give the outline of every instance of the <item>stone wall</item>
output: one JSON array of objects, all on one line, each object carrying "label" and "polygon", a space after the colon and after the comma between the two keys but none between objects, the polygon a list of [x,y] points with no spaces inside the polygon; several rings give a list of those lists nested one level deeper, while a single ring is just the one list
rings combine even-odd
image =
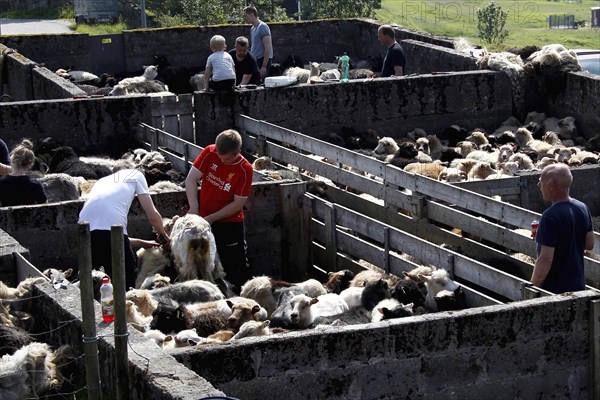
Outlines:
[{"label": "stone wall", "polygon": [[434,72],[450,72],[479,70],[476,64],[476,59],[454,49],[409,39],[401,42],[403,48],[407,54],[406,67],[406,74],[428,74]]},{"label": "stone wall", "polygon": [[70,146],[82,154],[103,154],[118,158],[126,151],[133,146],[137,147],[132,139],[134,130],[139,122],[150,122],[150,98],[143,96],[128,96],[115,98],[54,100],[50,101],[0,103],[0,135],[9,147],[14,147],[24,136],[35,140],[51,136],[63,145]]},{"label": "stone wall", "polygon": [[352,399],[365,398],[376,399],[425,398],[468,399],[565,398],[590,399],[590,333],[589,324],[590,300],[598,296],[596,292],[586,291],[562,296],[555,296],[503,305],[398,319],[382,323],[291,332],[274,340],[270,337],[245,339],[243,344],[205,348],[201,351],[176,351],[172,353],[180,361],[228,395],[245,399]]},{"label": "stone wall", "polygon": [[86,93],[73,83],[60,77],[53,72],[44,67],[40,68],[36,68],[32,70],[32,82],[34,97],[36,99],[52,99],[71,98],[79,96],[87,97]]},{"label": "stone wall", "polygon": [[25,258],[29,258],[29,253],[27,249],[18,243],[15,239],[2,229],[0,229],[0,274],[2,282],[3,282],[11,287],[16,287],[18,283],[15,268],[14,253],[21,253]]},{"label": "stone wall", "polygon": [[[401,137],[416,128],[421,128],[428,132],[435,133],[453,124],[457,124],[469,130],[479,127],[493,130],[511,114],[510,85],[507,76],[501,73],[488,71],[475,71],[436,75],[426,75],[397,78],[378,78],[370,82],[359,80],[347,83],[303,84],[287,87],[239,91],[236,111],[260,120],[264,120],[321,139],[331,132],[339,132],[344,127],[353,128],[360,132],[373,128],[380,136]],[[205,140],[201,146],[211,143],[220,131],[232,125],[233,113],[213,93],[196,93],[196,109],[201,115],[196,114],[196,140]]]}]

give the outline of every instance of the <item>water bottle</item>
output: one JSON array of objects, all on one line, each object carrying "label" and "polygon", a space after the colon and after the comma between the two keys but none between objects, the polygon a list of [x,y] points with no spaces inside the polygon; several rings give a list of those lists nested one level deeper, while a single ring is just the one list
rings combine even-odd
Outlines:
[{"label": "water bottle", "polygon": [[108,277],[104,277],[102,280],[102,284],[100,288],[100,297],[102,309],[102,315],[103,321],[109,323],[114,321],[114,312],[113,291],[113,287]]},{"label": "water bottle", "polygon": [[345,83],[349,81],[349,76],[350,60],[346,53],[344,53],[344,55],[340,58],[341,64],[341,82]]},{"label": "water bottle", "polygon": [[539,227],[539,222],[538,220],[534,220],[531,225],[532,229],[531,232],[532,230],[531,236],[532,240],[535,240],[537,235],[538,225]]}]

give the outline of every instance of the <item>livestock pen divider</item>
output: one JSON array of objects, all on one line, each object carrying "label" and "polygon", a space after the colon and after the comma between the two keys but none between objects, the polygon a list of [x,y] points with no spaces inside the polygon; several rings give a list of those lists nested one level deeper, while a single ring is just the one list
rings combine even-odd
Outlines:
[{"label": "livestock pen divider", "polygon": [[194,132],[194,121],[193,94],[180,94],[182,95],[154,96],[151,97],[152,116],[152,126],[189,142],[195,143]]},{"label": "livestock pen divider", "polygon": [[[247,152],[270,156],[279,163],[285,165],[289,164],[329,179],[339,185],[343,185],[383,200],[387,210],[399,208],[412,215],[413,220],[455,227],[501,246],[507,250],[523,253],[531,257],[536,257],[535,242],[512,230],[515,228],[530,229],[531,221],[541,218],[538,213],[449,184],[437,181],[421,175],[406,172],[392,165],[300,133],[237,113],[234,122],[244,137],[244,143]],[[595,287],[600,287],[600,263],[589,257],[584,258],[587,283]],[[600,234],[594,233],[596,244],[594,252],[600,252]],[[309,154],[319,155],[323,160],[312,159]],[[364,174],[353,172],[362,170]]]}]

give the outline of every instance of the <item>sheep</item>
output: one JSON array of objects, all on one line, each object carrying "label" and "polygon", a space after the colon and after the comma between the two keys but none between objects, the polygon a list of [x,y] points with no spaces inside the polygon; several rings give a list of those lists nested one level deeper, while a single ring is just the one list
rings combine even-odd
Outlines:
[{"label": "sheep", "polygon": [[231,310],[231,315],[228,317],[226,327],[235,333],[239,331],[240,327],[246,322],[251,320],[258,321],[267,319],[267,311],[263,308],[255,301],[250,299],[246,299],[242,297],[234,297],[225,301]]},{"label": "sheep", "polygon": [[404,168],[408,164],[416,161],[415,157],[417,157],[419,153],[415,146],[415,144],[410,142],[404,142],[399,145],[399,149],[392,156],[388,156],[385,161],[395,166],[400,168]]},{"label": "sheep", "polygon": [[144,68],[144,72],[142,76],[131,77],[129,78],[125,78],[119,81],[117,85],[121,85],[125,86],[146,81],[151,81],[155,79],[158,75],[157,66],[151,65]]},{"label": "sheep", "polygon": [[[423,282],[418,278],[418,274],[414,276],[410,273],[404,272],[405,278],[399,281],[391,290],[391,297],[403,304],[413,304],[415,308],[424,307],[427,291],[427,290]],[[424,275],[430,275],[429,273]]]},{"label": "sheep", "polygon": [[290,300],[297,295],[306,295],[306,292],[302,288],[295,286],[285,287],[277,289],[274,293],[277,303],[276,309],[271,314],[269,318],[271,322],[271,327],[292,328],[297,328],[293,323],[292,325],[290,315],[292,311],[292,307]]},{"label": "sheep", "polygon": [[51,173],[38,178],[42,185],[46,194],[47,199],[49,203],[72,200],[77,200],[80,198],[79,185],[86,180],[82,177],[75,177],[62,173]]},{"label": "sheep", "polygon": [[348,305],[336,294],[329,293],[316,298],[312,298],[305,295],[297,295],[290,299],[291,310],[290,317],[290,322],[302,329],[307,328],[312,325],[316,318],[321,316],[323,317],[332,316],[343,313],[349,310]]},{"label": "sheep", "polygon": [[87,180],[90,179],[98,179],[112,174],[111,168],[101,165],[88,164],[80,161],[78,156],[71,147],[64,146],[56,148],[52,152],[52,157],[49,164],[50,171],[56,173],[62,172],[75,177],[80,176]]},{"label": "sheep", "polygon": [[327,291],[324,286],[320,282],[315,279],[311,279],[295,284],[295,285],[301,288],[306,292],[308,296],[313,297],[317,297],[323,295],[327,293]]},{"label": "sheep", "polygon": [[579,149],[578,147],[571,147],[573,152],[569,160],[569,166],[578,166],[584,164],[597,164],[599,161],[599,156],[596,154],[589,151]]},{"label": "sheep", "polygon": [[380,279],[376,281],[372,281],[365,283],[364,289],[361,295],[361,304],[366,310],[371,311],[375,305],[384,299],[391,297],[388,284],[384,279]]},{"label": "sheep", "polygon": [[160,193],[179,192],[184,190],[181,186],[173,182],[169,181],[161,181],[149,186],[149,193]]},{"label": "sheep", "polygon": [[500,178],[511,177],[515,176],[519,169],[519,164],[516,162],[506,161],[508,162],[499,163],[498,168],[497,175],[490,175],[485,178],[487,179],[495,179]]},{"label": "sheep", "polygon": [[274,293],[277,287],[290,287],[289,283],[280,281],[276,281],[266,276],[261,276],[257,277],[254,277],[246,282],[241,288],[239,296],[255,300],[259,304],[267,310],[268,315],[271,315],[277,307],[277,302]]},{"label": "sheep", "polygon": [[31,295],[31,291],[34,284],[38,284],[46,281],[46,279],[41,277],[31,277],[27,278],[18,284],[16,288],[11,288],[6,285],[0,280],[0,299],[5,300],[12,300],[23,299],[23,298]]},{"label": "sheep", "polygon": [[483,150],[476,150],[469,153],[465,158],[470,159],[476,160],[480,162],[486,162],[495,165],[499,162],[500,155],[500,151],[497,149],[491,152]]},{"label": "sheep", "polygon": [[324,285],[330,293],[334,293],[339,294],[345,289],[349,286],[350,282],[354,277],[354,273],[349,270],[343,270],[336,272],[329,272],[327,281]]},{"label": "sheep", "polygon": [[461,182],[467,180],[467,173],[457,168],[444,167],[439,174],[438,180],[442,182],[452,183]]},{"label": "sheep", "polygon": [[311,77],[315,76],[318,77],[319,75],[318,63],[310,63],[310,69],[306,69],[297,67],[291,67],[285,70],[283,74],[285,76],[295,77],[298,83],[307,83]]},{"label": "sheep", "polygon": [[568,164],[571,157],[575,152],[573,149],[568,148],[564,147],[565,148],[555,148],[551,153],[554,157],[554,158],[557,162],[562,163]]},{"label": "sheep", "polygon": [[462,157],[466,157],[469,153],[478,149],[478,147],[474,142],[468,141],[462,141],[457,144],[457,148]]},{"label": "sheep", "polygon": [[494,174],[497,172],[492,166],[489,162],[478,161],[471,169],[467,174],[467,180],[481,180],[485,179],[489,176]]},{"label": "sheep", "polygon": [[358,307],[362,305],[361,302],[362,295],[365,287],[358,287],[349,287],[343,290],[339,295],[346,303],[349,309],[351,310]]},{"label": "sheep", "polygon": [[156,344],[162,348],[166,348],[175,347],[174,341],[172,335],[167,335],[160,331],[155,329],[151,330],[148,330],[143,333],[144,337],[145,337]]},{"label": "sheep", "polygon": [[557,160],[551,157],[544,157],[536,163],[535,167],[540,170],[541,170],[547,166],[558,162]]},{"label": "sheep", "polygon": [[447,291],[455,294],[457,300],[462,309],[464,306],[464,294],[458,284],[449,278],[447,270],[439,269],[432,272],[431,276],[419,274],[419,278],[424,281],[427,289],[427,295],[425,301],[425,307],[430,311],[438,311],[438,306],[436,300],[438,293],[442,291]]},{"label": "sheep", "polygon": [[274,168],[272,160],[272,158],[268,156],[261,156],[263,157],[259,157],[252,163],[253,169],[254,171],[269,170],[273,170]]},{"label": "sheep", "polygon": [[205,337],[226,328],[227,320],[231,314],[231,310],[227,303],[219,301],[212,301],[210,302],[182,305],[172,304],[159,304],[152,314],[152,320],[150,324],[150,328],[159,330],[166,334],[173,332],[179,332],[186,329],[196,329],[199,335]]},{"label": "sheep", "polygon": [[499,147],[498,152],[499,152],[498,157],[498,162],[507,162],[517,149],[512,145],[508,144],[504,144]]},{"label": "sheep", "polygon": [[427,163],[413,163],[407,164],[404,168],[405,172],[415,173],[421,175],[437,180],[442,170],[446,167],[438,161],[439,162]]},{"label": "sheep", "polygon": [[66,70],[62,68],[55,71],[55,75],[56,74],[63,78],[71,81],[75,83],[78,83],[90,81],[96,81],[100,79],[97,75],[86,71],[76,70]]},{"label": "sheep", "polygon": [[51,350],[48,344],[34,342],[20,348],[12,355],[5,354],[0,360],[0,375],[4,378],[0,382],[0,398],[7,400],[14,400],[23,399],[35,396],[36,398],[51,390],[59,389],[62,385],[64,378],[59,369],[59,362],[68,351],[68,347],[64,346],[55,351]]},{"label": "sheep", "polygon": [[31,343],[32,339],[28,332],[22,328],[14,326],[11,319],[7,318],[8,323],[0,323],[0,356],[3,356],[7,354],[12,354],[22,347]]},{"label": "sheep", "polygon": [[378,322],[384,320],[403,317],[410,316],[414,315],[413,308],[413,304],[409,303],[405,305],[397,300],[392,298],[393,299],[385,299],[381,301],[372,309],[371,314],[371,322]]},{"label": "sheep", "polygon": [[545,154],[551,149],[552,145],[539,140],[533,138],[532,133],[526,128],[522,128],[517,129],[515,133],[515,137],[517,144],[521,147],[528,147],[536,151],[540,155]]},{"label": "sheep", "polygon": [[171,284],[171,278],[167,276],[164,276],[158,273],[152,277],[148,277],[141,283],[140,289],[145,289],[150,290],[158,288],[170,286]]},{"label": "sheep", "polygon": [[341,76],[341,74],[337,67],[335,68],[328,69],[320,73],[319,78],[324,81],[329,80],[340,80]]},{"label": "sheep", "polygon": [[367,282],[372,281],[377,281],[383,277],[383,273],[370,269],[365,269],[354,276],[354,277],[350,282],[350,287],[364,287]]},{"label": "sheep", "polygon": [[263,321],[255,321],[251,320],[246,322],[240,327],[238,332],[231,339],[241,339],[246,337],[257,336],[269,336],[271,333],[269,328],[270,322],[269,320]]},{"label": "sheep", "polygon": [[178,279],[183,281],[193,279],[201,278],[210,282],[214,282],[214,279],[223,277],[224,275],[221,264],[218,258],[214,236],[211,231],[209,223],[201,217],[193,214],[187,214],[182,217],[177,216],[173,217],[168,228],[171,239],[171,248],[175,261],[175,266],[179,274]]},{"label": "sheep", "polygon": [[136,252],[138,263],[139,271],[136,277],[135,288],[140,289],[143,283],[147,278],[151,278],[160,273],[164,272],[166,268],[170,266],[170,259],[168,254],[162,247],[154,247],[149,249],[141,248]]},{"label": "sheep", "polygon": [[428,135],[427,137],[416,139],[417,149],[430,156],[434,160],[440,160],[445,150],[439,138],[435,135]]},{"label": "sheep", "polygon": [[152,290],[132,289],[126,292],[126,300],[131,300],[137,305],[141,313],[145,316],[150,316],[160,303],[174,304],[172,303],[185,304],[199,302],[216,301],[224,298],[223,294],[215,284],[201,280],[192,280],[173,284],[173,285]]},{"label": "sheep", "polygon": [[191,87],[193,92],[202,91],[206,89],[205,87],[204,78],[204,72],[195,74],[189,78],[189,84]]},{"label": "sheep", "polygon": [[[159,81],[153,80],[145,80],[143,81],[137,81],[129,83],[120,83],[114,86],[112,90],[107,94],[110,96],[120,96],[127,95],[140,94],[163,93],[173,95],[174,93],[168,92],[168,87],[163,83]],[[129,79],[134,79],[132,78],[126,78]]]},{"label": "sheep", "polygon": [[399,147],[397,143],[393,138],[389,137],[384,137],[379,139],[377,147],[372,151],[376,155],[391,155],[398,151]]},{"label": "sheep", "polygon": [[518,165],[518,169],[521,170],[533,170],[536,168],[533,162],[530,157],[523,153],[519,152],[520,153],[516,153],[509,157],[509,162],[516,162]]},{"label": "sheep", "polygon": [[141,332],[145,332],[151,321],[153,317],[142,315],[137,306],[133,301],[127,299],[126,304],[126,321],[132,325],[135,329]]}]

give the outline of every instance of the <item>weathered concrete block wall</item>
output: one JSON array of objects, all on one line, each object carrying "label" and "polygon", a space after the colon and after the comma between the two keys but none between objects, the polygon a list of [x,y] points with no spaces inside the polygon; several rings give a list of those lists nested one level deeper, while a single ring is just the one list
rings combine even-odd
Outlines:
[{"label": "weathered concrete block wall", "polygon": [[12,237],[8,233],[1,229],[0,230],[0,280],[11,287],[15,287],[18,283],[16,274],[14,257],[13,253],[21,253],[25,258],[29,258],[29,253],[27,249],[21,245]]},{"label": "weathered concrete block wall", "polygon": [[2,82],[6,85],[3,94],[10,94],[12,101],[25,101],[34,99],[32,80],[32,70],[35,64],[34,62],[21,54],[14,52],[4,56],[4,61]]},{"label": "weathered concrete block wall", "polygon": [[[128,353],[129,364],[129,387],[128,400],[192,400],[212,396],[223,396],[224,393],[215,388],[206,380],[184,366],[134,329],[130,329]],[[49,283],[36,285],[33,295],[38,299],[31,303],[32,308],[30,312],[35,315],[36,331],[48,333],[35,339],[48,343],[55,348],[66,344],[71,345],[74,357],[84,356],[82,323],[81,298],[79,289],[71,285],[64,289],[55,290]],[[115,354],[114,339],[114,324],[102,323],[100,303],[95,302],[96,329],[99,337],[98,342],[100,374],[103,397],[108,398],[116,398]],[[85,383],[85,369],[84,358],[80,357],[70,369],[76,373],[73,384],[81,383],[82,388]]]},{"label": "weathered concrete block wall", "polygon": [[115,157],[119,157],[136,143],[132,140],[134,129],[139,122],[147,122],[151,121],[150,110],[150,98],[143,96],[129,96],[116,98],[40,101],[30,102],[0,103],[0,135],[10,148],[15,145],[25,136],[35,140],[50,136],[64,145],[70,146],[82,154],[105,154]]},{"label": "weathered concrete block wall", "polygon": [[[310,135],[321,139],[331,132],[339,132],[342,127],[350,127],[360,131],[373,128],[380,136],[401,137],[417,127],[434,134],[452,124],[458,124],[468,129],[479,127],[489,130],[496,127],[510,115],[512,111],[509,80],[504,74],[490,71],[474,71],[439,75],[427,75],[397,78],[378,78],[371,82],[355,81],[345,84],[333,83],[313,85],[307,84],[278,88],[239,91],[235,111]],[[210,94],[196,95],[201,113],[196,118],[197,140],[205,140],[201,146],[211,143],[222,128],[231,126],[232,122],[223,118],[234,115]]]},{"label": "weathered concrete block wall", "polygon": [[[0,208],[0,229],[6,232],[31,253],[31,262],[41,270],[51,267],[77,267],[77,226],[78,216],[84,201],[68,201],[43,205]],[[248,254],[254,275],[266,274],[277,277],[281,277],[284,260],[282,260],[282,246],[290,246],[283,243],[282,226],[284,222],[281,207],[281,195],[278,182],[259,182],[253,184],[252,191],[246,206],[246,239],[248,246]],[[181,207],[187,203],[185,191],[152,195],[154,203],[163,217],[171,217],[181,213]],[[154,238],[151,227],[139,202],[134,201],[128,217],[128,233],[131,237]]]},{"label": "weathered concrete block wall", "polygon": [[36,68],[32,70],[32,82],[34,98],[39,100],[48,99],[52,99],[71,98],[75,96],[87,96],[87,94],[73,83],[62,78],[46,68]]},{"label": "weathered concrete block wall", "polygon": [[0,43],[15,50],[38,63],[44,63],[45,66],[52,71],[61,68],[74,67],[74,69],[89,71],[91,68],[91,59],[89,41],[89,34],[70,33],[68,34],[16,35],[4,36],[0,37]]},{"label": "weathered concrete block wall", "polygon": [[406,67],[406,74],[428,74],[434,72],[461,71],[470,71],[479,69],[476,64],[476,59],[472,57],[451,48],[444,47],[415,40],[402,40],[401,45],[407,54]]},{"label": "weathered concrete block wall", "polygon": [[187,349],[173,352],[176,358],[228,395],[245,399],[352,399],[363,398],[376,399],[423,398],[472,399],[494,398],[499,399],[533,398],[591,398],[589,384],[590,337],[589,326],[589,303],[598,293],[586,291],[562,296],[555,296],[517,303],[392,320],[383,323],[289,333],[274,340],[270,337],[245,339],[240,345],[215,346],[198,351]]},{"label": "weathered concrete block wall", "polygon": [[590,138],[600,133],[599,127],[600,125],[600,100],[600,76],[581,72],[576,73],[567,73],[566,89],[554,100],[548,99],[547,106],[547,113],[558,117],[575,116],[578,127],[579,133],[585,137]]}]

